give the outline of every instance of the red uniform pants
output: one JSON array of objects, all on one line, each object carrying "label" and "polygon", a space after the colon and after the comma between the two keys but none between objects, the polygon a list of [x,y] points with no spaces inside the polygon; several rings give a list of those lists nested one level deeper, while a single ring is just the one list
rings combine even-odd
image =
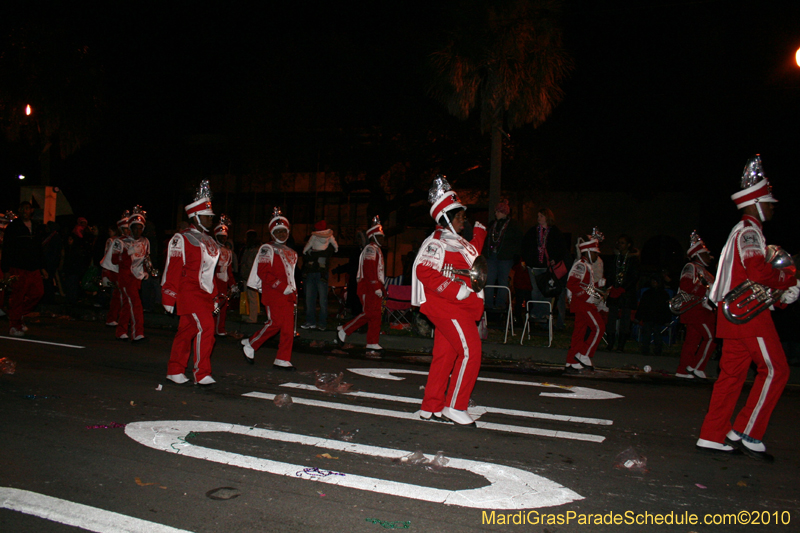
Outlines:
[{"label": "red uniform pants", "polygon": [[115,323],[113,322],[119,323],[120,316],[123,303],[123,297],[118,285],[116,285],[113,289],[110,302],[109,309],[106,319],[106,324]]},{"label": "red uniform pants", "polygon": [[[592,359],[605,332],[606,323],[602,318],[599,311],[595,308],[588,310],[579,310],[575,312],[575,325],[566,361],[568,365],[578,363],[575,354],[582,354]],[[587,338],[587,328],[589,333]]]},{"label": "red uniform pants", "polygon": [[263,328],[250,337],[249,341],[253,350],[258,350],[263,344],[267,340],[276,334],[280,334],[278,350],[276,358],[290,363],[294,336],[294,306],[283,304],[274,305],[265,303],[267,315],[267,320]]},{"label": "red uniform pants", "polygon": [[211,371],[210,357],[215,343],[214,332],[214,323],[211,307],[204,311],[180,316],[179,328],[174,340],[168,365],[168,375],[183,374],[186,370],[190,356],[192,357],[194,381],[197,382],[210,375]]},{"label": "red uniform pants", "polygon": [[714,340],[715,328],[715,323],[686,323],[686,337],[683,346],[677,372],[684,374],[690,369],[704,371],[710,357],[714,354],[716,347]]},{"label": "red uniform pants", "polygon": [[421,409],[432,412],[440,412],[444,406],[463,411],[467,410],[472,392],[479,373],[481,361],[481,342],[475,320],[460,318],[429,317],[435,327],[433,356]]},{"label": "red uniform pants", "polygon": [[20,329],[22,326],[22,320],[23,316],[31,312],[44,294],[44,287],[40,270],[25,270],[17,268],[10,268],[7,274],[18,277],[17,281],[13,284],[9,301],[9,316],[10,328]]},{"label": "red uniform pants", "polygon": [[[731,428],[760,441],[765,433],[772,412],[788,380],[789,374],[789,367],[777,333],[772,333],[768,336],[724,340],[719,376],[714,387],[709,408],[700,432],[700,438],[721,444]],[[731,418],[752,362],[757,365],[757,374],[746,403],[736,418],[735,423],[731,427]]]},{"label": "red uniform pants", "polygon": [[360,295],[363,311],[343,327],[345,334],[348,336],[356,331],[365,324],[368,324],[367,340],[367,344],[379,344],[380,339],[380,335],[382,304],[382,298],[372,292]]},{"label": "red uniform pants", "polygon": [[129,332],[129,326],[132,333],[132,338],[136,339],[144,336],[143,323],[143,310],[140,296],[141,280],[134,277],[119,277],[119,285],[122,296],[122,302],[118,324],[116,330],[116,336],[119,337]]}]

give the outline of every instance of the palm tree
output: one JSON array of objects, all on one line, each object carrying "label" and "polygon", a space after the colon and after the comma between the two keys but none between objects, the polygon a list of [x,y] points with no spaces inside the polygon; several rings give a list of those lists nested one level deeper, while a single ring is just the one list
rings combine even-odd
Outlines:
[{"label": "palm tree", "polygon": [[572,62],[562,45],[562,34],[558,21],[560,10],[560,0],[496,0],[489,2],[474,0],[470,2],[459,2],[457,15],[460,19],[443,47],[430,56],[437,80],[432,90],[433,95],[444,104],[453,116],[466,120],[480,99],[481,131],[491,131],[491,153],[489,203],[492,218],[491,206],[496,205],[500,198],[502,138],[505,124],[510,130],[531,123],[536,127],[543,123],[563,96],[560,85],[572,67]]}]

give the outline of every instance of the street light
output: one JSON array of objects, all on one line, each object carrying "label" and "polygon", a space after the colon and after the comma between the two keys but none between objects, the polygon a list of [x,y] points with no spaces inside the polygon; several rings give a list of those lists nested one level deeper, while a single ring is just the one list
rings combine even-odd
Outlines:
[{"label": "street light", "polygon": [[796,62],[800,67],[800,48],[799,48],[796,53]]},{"label": "street light", "polygon": [[26,105],[25,112],[26,116],[30,116],[32,112],[31,106],[30,105]]},{"label": "street light", "polygon": [[25,176],[23,175],[18,175],[18,179],[20,180],[24,180],[25,178]]}]

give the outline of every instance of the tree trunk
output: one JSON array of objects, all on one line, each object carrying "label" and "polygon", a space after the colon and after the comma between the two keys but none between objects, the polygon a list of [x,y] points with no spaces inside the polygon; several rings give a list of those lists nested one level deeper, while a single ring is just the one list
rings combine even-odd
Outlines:
[{"label": "tree trunk", "polygon": [[501,170],[502,148],[502,110],[497,110],[493,118],[493,122],[491,126],[491,151],[490,174],[488,214],[488,222],[494,221],[494,209],[500,200],[501,188]]}]

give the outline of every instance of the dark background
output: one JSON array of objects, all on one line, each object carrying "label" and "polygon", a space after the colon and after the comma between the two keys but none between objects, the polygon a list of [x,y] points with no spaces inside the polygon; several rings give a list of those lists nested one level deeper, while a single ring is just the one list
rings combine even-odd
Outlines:
[{"label": "dark background", "polygon": [[[480,134],[477,115],[464,122],[453,118],[429,94],[431,80],[427,57],[443,40],[463,2],[307,2],[229,3],[177,2],[137,5],[34,3],[4,5],[0,19],[4,36],[15,26],[32,21],[61,29],[88,46],[103,72],[104,120],[93,140],[67,159],[54,161],[51,182],[63,189],[77,214],[109,222],[117,219],[120,204],[142,203],[156,219],[184,200],[172,186],[180,177],[200,173],[243,173],[255,168],[301,172],[321,170],[382,172],[398,161],[412,161],[411,170],[429,170],[432,160],[461,187],[488,187],[489,136]],[[613,1],[566,0],[563,13],[564,39],[576,66],[564,86],[565,98],[542,127],[515,129],[504,146],[503,185],[506,190],[544,190],[629,191],[642,195],[683,189],[688,198],[701,198],[706,209],[699,230],[718,248],[738,215],[728,197],[735,191],[746,159],[761,152],[766,172],[782,202],[770,232],[787,247],[797,245],[791,202],[800,192],[797,124],[800,117],[800,69],[793,60],[800,43],[800,2],[696,1]],[[4,141],[0,145],[0,209],[15,208],[18,189],[17,174],[38,175],[37,147]],[[190,148],[199,138],[222,138],[217,151],[195,158]],[[435,149],[430,139],[448,138]]]}]

